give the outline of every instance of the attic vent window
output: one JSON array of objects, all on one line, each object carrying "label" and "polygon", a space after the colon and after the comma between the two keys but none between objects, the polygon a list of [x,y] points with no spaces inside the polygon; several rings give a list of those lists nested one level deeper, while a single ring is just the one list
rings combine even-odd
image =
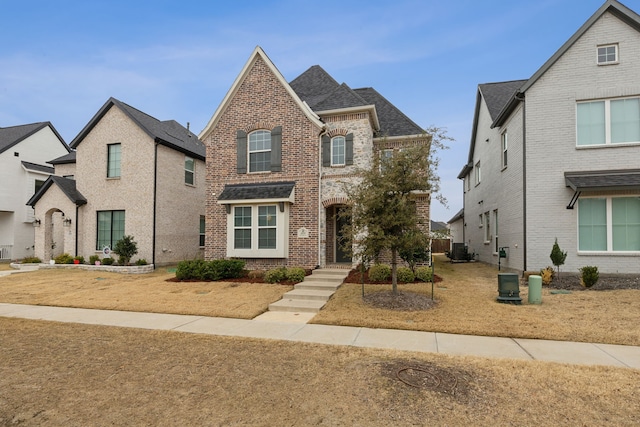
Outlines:
[{"label": "attic vent window", "polygon": [[618,64],[618,46],[619,45],[615,44],[608,45],[598,46],[597,51],[597,61],[598,65],[603,65]]}]

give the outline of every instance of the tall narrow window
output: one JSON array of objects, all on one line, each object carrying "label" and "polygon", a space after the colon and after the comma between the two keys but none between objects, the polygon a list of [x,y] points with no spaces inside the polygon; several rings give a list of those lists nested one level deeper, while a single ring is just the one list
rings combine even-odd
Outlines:
[{"label": "tall narrow window", "polygon": [[121,143],[115,144],[109,144],[108,147],[107,177],[112,178],[121,176]]},{"label": "tall narrow window", "polygon": [[484,223],[485,221],[484,228],[484,239],[485,243],[489,243],[491,240],[491,231],[490,214],[489,212],[485,212],[484,217]]},{"label": "tall narrow window", "polygon": [[249,134],[249,171],[254,172],[271,171],[271,131],[259,130]]},{"label": "tall narrow window", "polygon": [[276,229],[277,231],[276,212],[276,205],[271,205],[269,206],[258,206],[258,249],[275,249],[277,240]]},{"label": "tall narrow window", "polygon": [[478,185],[481,181],[481,165],[480,161],[478,161],[475,166],[475,185]]},{"label": "tall narrow window", "polygon": [[251,227],[252,221],[251,207],[234,207],[234,249],[251,249]]},{"label": "tall narrow window", "polygon": [[578,217],[579,229],[578,244],[579,250],[586,251],[607,251],[607,218],[606,199],[600,198],[586,198],[578,200]]},{"label": "tall narrow window", "polygon": [[640,251],[640,198],[636,197],[622,197],[620,198],[612,198],[612,251]]},{"label": "tall narrow window", "polygon": [[195,179],[194,180],[195,172],[195,163],[194,159],[185,156],[185,163],[184,167],[185,171],[185,183],[189,185],[194,185]]},{"label": "tall narrow window", "polygon": [[498,211],[496,208],[493,212],[493,218],[494,238],[494,253],[498,253],[499,251],[498,230]]},{"label": "tall narrow window", "polygon": [[345,156],[346,150],[345,139],[343,136],[339,136],[333,138],[331,142],[331,166],[340,166],[345,165]]},{"label": "tall narrow window", "polygon": [[506,168],[507,166],[507,160],[508,160],[507,156],[508,140],[508,136],[506,131],[502,134],[501,138],[502,152],[501,164],[502,162],[502,168]]},{"label": "tall narrow window", "polygon": [[117,211],[97,211],[97,233],[96,250],[101,250],[105,247],[114,248],[115,244],[124,237],[125,225],[125,210],[119,210]]},{"label": "tall narrow window", "polygon": [[206,227],[205,216],[201,214],[199,224],[199,246],[204,248],[205,244],[205,239]]}]

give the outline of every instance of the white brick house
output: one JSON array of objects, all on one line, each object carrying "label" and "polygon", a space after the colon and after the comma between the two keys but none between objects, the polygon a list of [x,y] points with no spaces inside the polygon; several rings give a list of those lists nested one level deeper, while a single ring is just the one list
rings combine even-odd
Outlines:
[{"label": "white brick house", "polygon": [[604,273],[636,273],[640,271],[640,16],[615,0],[607,0],[594,14],[530,79],[479,85],[468,161],[457,178],[464,179],[464,241],[480,261],[497,265],[500,248],[506,247],[507,258],[501,260],[502,266],[519,271],[535,271],[551,264],[549,256],[555,239],[568,254],[563,270],[576,272],[585,265],[595,265]]},{"label": "white brick house", "polygon": [[62,253],[88,258],[92,255],[102,256],[104,247],[112,248],[123,235],[132,235],[138,245],[138,253],[132,261],[142,258],[156,266],[204,256],[205,182],[205,147],[194,134],[173,120],[160,121],[114,98],[110,98],[69,145],[76,151],[50,161],[55,166],[55,173],[27,203],[34,207],[39,226],[35,228],[35,255],[45,261]]}]

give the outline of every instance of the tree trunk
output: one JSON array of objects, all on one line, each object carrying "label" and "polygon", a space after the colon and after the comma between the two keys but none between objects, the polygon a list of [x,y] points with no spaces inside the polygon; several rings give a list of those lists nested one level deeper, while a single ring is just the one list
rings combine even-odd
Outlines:
[{"label": "tree trunk", "polygon": [[392,273],[391,271],[392,277],[392,291],[393,295],[397,295],[398,294],[397,283],[397,250],[392,248],[391,253],[391,263]]}]

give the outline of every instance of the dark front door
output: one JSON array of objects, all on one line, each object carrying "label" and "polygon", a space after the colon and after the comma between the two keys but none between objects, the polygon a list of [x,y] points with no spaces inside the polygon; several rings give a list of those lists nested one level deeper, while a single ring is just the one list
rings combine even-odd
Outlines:
[{"label": "dark front door", "polygon": [[343,211],[348,208],[342,207],[337,207],[336,210],[335,223],[336,221],[335,232],[336,233],[335,240],[335,252],[336,256],[335,258],[336,262],[341,263],[350,263],[352,259],[349,253],[343,248],[342,243],[345,241],[343,227],[349,224],[349,218],[341,215]]}]

